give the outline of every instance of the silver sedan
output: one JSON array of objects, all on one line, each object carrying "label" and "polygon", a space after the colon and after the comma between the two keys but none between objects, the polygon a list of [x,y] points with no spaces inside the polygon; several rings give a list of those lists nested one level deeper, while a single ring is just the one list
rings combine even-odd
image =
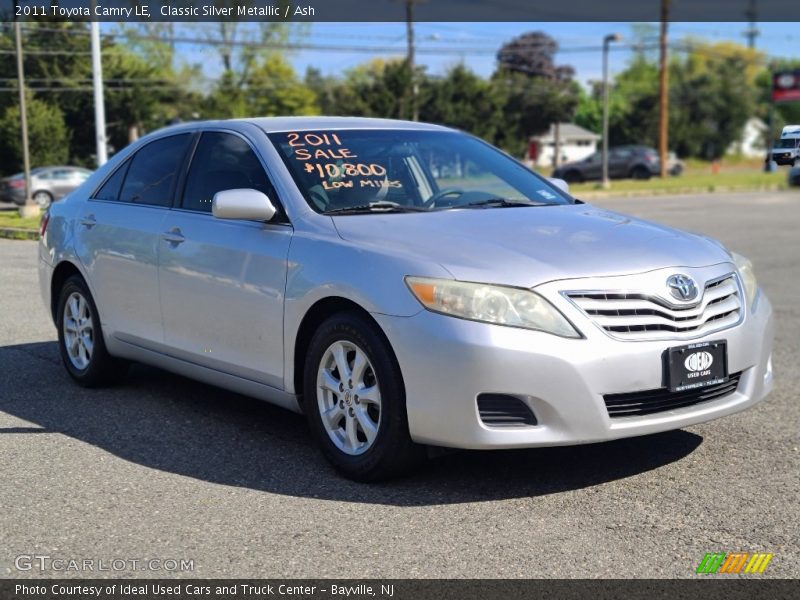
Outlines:
[{"label": "silver sedan", "polygon": [[273,118],[184,124],[153,133],[120,152],[64,202],[53,205],[43,224],[39,263],[42,295],[57,327],[64,366],[78,384],[95,387],[120,380],[131,360],[143,362],[304,413],[325,456],[346,476],[367,481],[389,477],[416,465],[428,446],[485,449],[589,443],[680,428],[745,410],[763,399],[772,387],[773,308],[757,284],[750,262],[711,239],[593,207],[570,197],[563,182],[544,179],[481,140],[443,127],[387,120],[324,118]]},{"label": "silver sedan", "polygon": [[[42,208],[46,208],[53,202],[61,199],[78,187],[89,178],[91,171],[80,167],[64,166],[49,166],[31,169],[31,196],[34,202]],[[0,180],[0,200],[14,203],[18,205],[24,204],[26,197],[26,187],[24,173],[19,173]]]}]

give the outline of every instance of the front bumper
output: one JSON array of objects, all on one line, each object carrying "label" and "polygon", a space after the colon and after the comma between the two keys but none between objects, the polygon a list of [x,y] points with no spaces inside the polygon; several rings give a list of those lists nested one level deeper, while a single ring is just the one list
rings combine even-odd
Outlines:
[{"label": "front bumper", "polygon": [[[484,449],[583,444],[677,429],[739,412],[761,401],[773,387],[771,357],[773,334],[772,306],[761,291],[752,306],[747,309],[743,320],[737,326],[692,340],[622,341],[609,337],[575,309],[559,306],[584,334],[585,339],[567,339],[539,332],[474,322],[423,311],[412,317],[374,316],[387,335],[398,359],[404,377],[410,435],[416,442],[449,447]],[[641,416],[610,419],[602,395],[657,389],[664,385],[662,354],[667,348],[688,343],[727,339],[729,373],[742,372],[736,393],[688,407]],[[512,427],[490,427],[480,420],[476,397],[482,393],[510,394],[524,400],[537,416],[538,424]]]},{"label": "front bumper", "polygon": [[781,165],[793,165],[795,161],[795,156],[791,154],[787,154],[777,155],[773,154],[772,159],[776,164]]}]

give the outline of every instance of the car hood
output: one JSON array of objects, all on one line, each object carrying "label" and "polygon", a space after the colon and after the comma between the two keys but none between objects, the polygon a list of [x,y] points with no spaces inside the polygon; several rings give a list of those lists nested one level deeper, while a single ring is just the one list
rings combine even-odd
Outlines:
[{"label": "car hood", "polygon": [[588,205],[578,205],[455,210],[424,213],[355,215],[334,217],[333,221],[342,239],[366,249],[373,248],[437,263],[449,271],[456,279],[528,287],[559,279],[632,274],[668,267],[700,267],[730,261],[730,256],[720,245],[703,237]]}]

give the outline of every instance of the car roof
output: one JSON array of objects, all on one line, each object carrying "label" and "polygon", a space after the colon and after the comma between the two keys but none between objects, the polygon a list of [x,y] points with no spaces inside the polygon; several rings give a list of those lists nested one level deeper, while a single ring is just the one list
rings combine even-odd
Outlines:
[{"label": "car roof", "polygon": [[191,121],[173,125],[154,131],[146,137],[156,134],[175,133],[213,127],[235,128],[241,124],[250,124],[258,127],[267,133],[294,131],[334,130],[353,129],[394,129],[436,131],[452,131],[454,130],[443,126],[426,123],[390,119],[357,117],[342,117],[314,116],[312,117],[264,117],[221,120]]},{"label": "car roof", "polygon": [[268,132],[276,132],[300,130],[331,129],[402,129],[425,130],[448,130],[448,128],[439,125],[401,120],[374,118],[352,117],[276,117],[244,119],[253,123]]},{"label": "car roof", "polygon": [[91,170],[86,168],[72,165],[48,165],[46,166],[38,167],[31,169],[31,172],[39,172],[44,170],[61,169],[75,170],[82,171],[86,171],[91,172]]}]

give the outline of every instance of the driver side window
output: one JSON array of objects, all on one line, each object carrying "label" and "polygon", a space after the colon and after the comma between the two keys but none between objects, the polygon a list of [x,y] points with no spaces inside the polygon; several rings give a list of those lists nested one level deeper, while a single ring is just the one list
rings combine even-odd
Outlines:
[{"label": "driver side window", "polygon": [[455,190],[459,190],[463,193],[470,192],[485,192],[488,196],[502,198],[519,198],[520,192],[485,168],[481,167],[472,160],[466,159],[461,155],[456,153],[447,153],[440,151],[429,154],[438,158],[437,162],[429,162],[428,167],[434,178],[441,194],[446,190],[454,189],[453,198],[455,194]]},{"label": "driver side window", "polygon": [[222,132],[204,132],[199,141],[189,169],[181,205],[185,209],[211,213],[213,197],[217,192],[230,189],[247,188],[255,189],[264,193],[277,205],[274,190],[259,160],[249,145],[240,136]]}]

